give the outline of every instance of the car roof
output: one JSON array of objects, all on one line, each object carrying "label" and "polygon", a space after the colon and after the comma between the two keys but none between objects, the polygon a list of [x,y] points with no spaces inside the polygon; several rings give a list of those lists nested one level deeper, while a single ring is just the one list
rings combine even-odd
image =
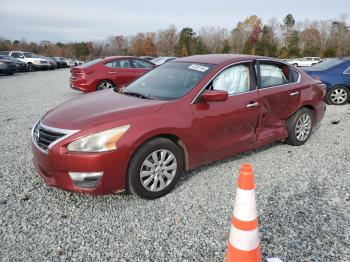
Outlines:
[{"label": "car roof", "polygon": [[179,58],[173,61],[180,62],[200,63],[209,64],[216,64],[216,65],[224,63],[241,62],[239,61],[249,60],[260,59],[277,60],[277,59],[270,58],[266,57],[249,55],[237,54],[211,54],[207,55],[198,55],[180,58]]}]

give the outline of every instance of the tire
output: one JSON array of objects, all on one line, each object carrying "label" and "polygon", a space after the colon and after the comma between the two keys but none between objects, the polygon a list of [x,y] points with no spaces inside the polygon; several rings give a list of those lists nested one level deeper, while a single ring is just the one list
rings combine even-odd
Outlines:
[{"label": "tire", "polygon": [[114,87],[114,85],[111,81],[107,80],[103,80],[101,81],[97,84],[96,89],[98,91],[106,89],[109,89]]},{"label": "tire", "polygon": [[336,86],[332,88],[327,92],[326,99],[327,103],[333,105],[343,105],[349,102],[350,98],[350,91],[347,87],[343,86]]},{"label": "tire", "polygon": [[[127,189],[138,196],[145,199],[153,199],[158,198],[170,192],[176,183],[184,168],[184,163],[182,151],[175,143],[168,139],[164,138],[157,138],[149,141],[142,145],[135,153],[129,163],[127,175]],[[167,167],[169,171],[165,171],[166,175],[162,171],[164,167]],[[158,162],[160,164],[155,164],[155,158]],[[143,177],[140,176],[143,172]],[[162,185],[162,180],[164,184]]]},{"label": "tire", "polygon": [[313,115],[312,111],[306,108],[301,108],[301,109],[297,111],[294,115],[287,120],[286,127],[288,134],[288,138],[286,139],[286,143],[295,146],[299,146],[305,143],[309,138],[311,136],[313,124]]}]

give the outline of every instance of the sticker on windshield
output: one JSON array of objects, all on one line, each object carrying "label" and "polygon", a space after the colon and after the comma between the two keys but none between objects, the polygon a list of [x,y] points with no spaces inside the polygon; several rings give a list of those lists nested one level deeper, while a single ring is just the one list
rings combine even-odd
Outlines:
[{"label": "sticker on windshield", "polygon": [[198,71],[203,72],[207,71],[207,70],[210,68],[205,66],[194,64],[193,64],[187,68]]}]

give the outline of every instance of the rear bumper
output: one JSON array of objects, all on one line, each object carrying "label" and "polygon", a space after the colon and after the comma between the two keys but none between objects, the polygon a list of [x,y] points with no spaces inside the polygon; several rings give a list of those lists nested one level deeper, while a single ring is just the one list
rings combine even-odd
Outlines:
[{"label": "rear bumper", "polygon": [[71,76],[70,81],[70,88],[81,91],[85,93],[87,93],[96,91],[96,89],[93,83],[90,83],[86,80],[88,79],[82,79],[72,78]]},{"label": "rear bumper", "polygon": [[[121,150],[111,152],[96,154],[73,154],[62,148],[54,146],[47,154],[38,149],[38,148],[32,141],[32,147],[33,157],[32,162],[37,172],[48,186],[55,187],[68,191],[97,195],[108,194],[125,190],[125,182],[127,162],[126,156],[127,154]],[[96,187],[92,188],[81,187],[76,185],[69,175],[69,172],[104,172]]]}]

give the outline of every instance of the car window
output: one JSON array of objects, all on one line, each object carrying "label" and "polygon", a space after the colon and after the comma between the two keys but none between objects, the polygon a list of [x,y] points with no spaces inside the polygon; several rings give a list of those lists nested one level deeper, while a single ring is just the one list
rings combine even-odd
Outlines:
[{"label": "car window", "polygon": [[260,66],[260,78],[261,82],[259,87],[264,88],[285,84],[290,82],[288,80],[289,76],[289,68],[287,65],[281,64],[265,64],[261,63]]},{"label": "car window", "polygon": [[344,72],[344,74],[350,74],[350,65]]},{"label": "car window", "polygon": [[109,62],[105,64],[105,66],[113,68],[131,68],[131,67],[130,63],[128,59],[117,59],[119,60],[114,60]]},{"label": "car window", "polygon": [[24,58],[24,56],[20,53],[14,52],[10,54],[12,55],[10,56],[17,58]]},{"label": "car window", "polygon": [[238,65],[229,68],[220,73],[218,76],[216,76],[212,83],[211,89],[214,90],[218,90],[227,91],[229,95],[246,92],[248,92],[250,88],[250,79],[249,66],[247,65]]},{"label": "car window", "polygon": [[132,62],[134,66],[134,68],[153,68],[154,66],[152,64],[142,60],[134,59],[133,58]]},{"label": "car window", "polygon": [[299,79],[299,73],[293,69],[291,69],[289,73],[289,83],[294,83],[298,81]]}]

